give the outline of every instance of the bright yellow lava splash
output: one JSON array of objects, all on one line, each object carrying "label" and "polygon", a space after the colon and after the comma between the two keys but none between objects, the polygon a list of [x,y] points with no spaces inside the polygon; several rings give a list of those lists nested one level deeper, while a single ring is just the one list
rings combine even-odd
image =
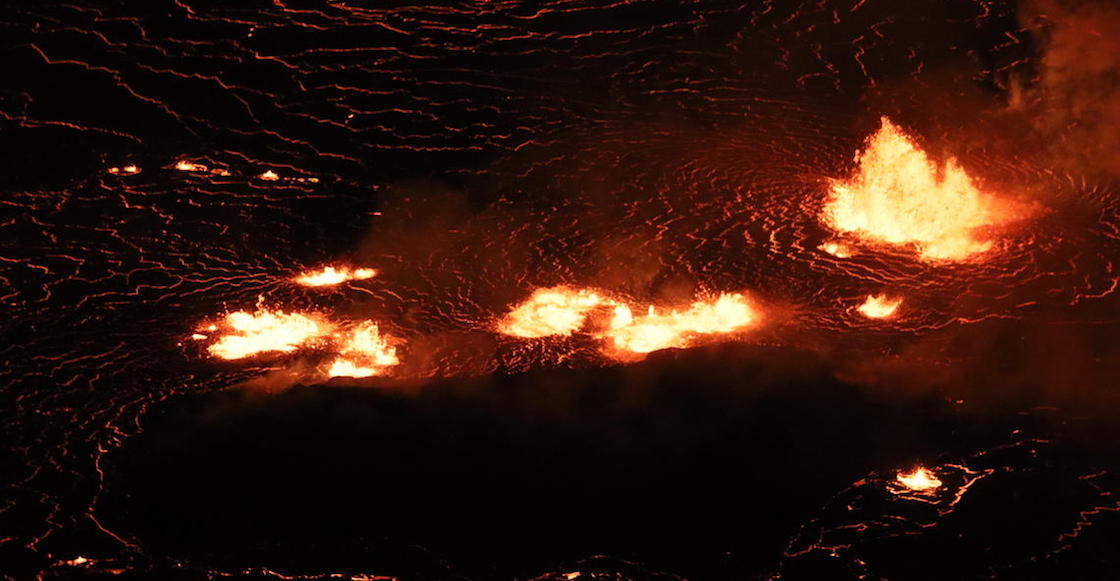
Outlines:
[{"label": "bright yellow lava splash", "polygon": [[141,173],[141,168],[133,163],[122,167],[111,167],[107,169],[107,172],[113,175],[129,176]]},{"label": "bright yellow lava splash", "polygon": [[889,318],[894,316],[902,302],[900,298],[890,298],[884,295],[867,296],[867,299],[857,309],[860,313],[869,318],[878,319]]},{"label": "bright yellow lava splash", "polygon": [[584,326],[589,313],[598,307],[616,303],[593,291],[585,289],[574,289],[562,286],[538,289],[530,298],[513,309],[499,324],[499,331],[508,335],[524,338],[536,338],[555,335],[570,335]]},{"label": "bright yellow lava splash", "polygon": [[499,331],[508,335],[524,338],[569,335],[581,330],[608,343],[604,349],[611,354],[643,354],[662,349],[686,347],[698,336],[729,333],[743,329],[756,321],[758,315],[742,294],[734,293],[723,294],[711,300],[694,302],[687,307],[660,312],[652,305],[645,309],[645,314],[635,315],[632,307],[603,293],[589,289],[574,289],[567,287],[537,289],[530,298],[515,307],[499,324]]},{"label": "bright yellow lava splash", "polygon": [[819,246],[819,249],[838,258],[850,258],[854,253],[852,248],[845,244],[834,241],[830,241],[824,243]]},{"label": "bright yellow lava splash", "polygon": [[744,328],[754,322],[756,317],[754,311],[741,294],[723,294],[713,301],[696,301],[687,309],[659,313],[651,305],[646,314],[634,317],[629,306],[621,305],[615,307],[614,314],[603,336],[610,339],[614,348],[631,353],[647,353],[662,349],[686,347],[694,336],[728,333]]},{"label": "bright yellow lava splash", "polygon": [[214,343],[207,347],[210,353],[223,359],[239,359],[267,352],[291,352],[333,332],[336,326],[319,315],[306,313],[287,313],[280,311],[259,310],[254,313],[239,311],[228,314],[217,328],[225,333]]},{"label": "bright yellow lava splash", "polygon": [[870,138],[866,149],[857,156],[859,171],[852,179],[832,181],[831,196],[824,209],[824,220],[838,231],[855,233],[865,239],[899,245],[911,244],[917,247],[922,258],[928,260],[960,260],[988,250],[993,243],[977,239],[976,229],[997,223],[995,201],[980,191],[955,159],[948,159],[941,169],[897,126],[884,116],[879,131]]},{"label": "bright yellow lava splash", "polygon": [[[276,311],[261,309],[255,312],[238,311],[229,314],[219,323],[206,326],[205,331],[219,333],[218,339],[207,348],[214,357],[225,359],[241,359],[268,353],[287,353],[302,349],[313,349],[331,354],[333,358],[319,370],[328,377],[366,377],[384,374],[387,369],[400,364],[393,338],[381,334],[377,322],[366,320],[355,324],[347,322],[339,323],[333,322],[318,314]],[[191,337],[197,340],[208,339],[208,334],[196,333]]]},{"label": "bright yellow lava splash", "polygon": [[378,325],[372,321],[362,321],[343,337],[338,348],[339,354],[331,363],[327,370],[328,377],[368,377],[382,374],[387,368],[400,364],[395,348],[390,343],[390,339],[380,334]]},{"label": "bright yellow lava splash", "polygon": [[377,270],[370,268],[357,268],[328,266],[318,270],[304,272],[294,278],[294,282],[300,285],[309,287],[332,286],[352,280],[364,280],[372,278],[378,274]]},{"label": "bright yellow lava splash", "polygon": [[938,488],[942,485],[942,481],[935,476],[932,472],[925,468],[920,466],[909,472],[899,472],[896,476],[896,480],[908,490],[918,492],[923,492],[933,490]]},{"label": "bright yellow lava splash", "polygon": [[207,166],[185,160],[181,160],[176,163],[174,167],[177,171],[196,172],[204,172],[208,171]]}]

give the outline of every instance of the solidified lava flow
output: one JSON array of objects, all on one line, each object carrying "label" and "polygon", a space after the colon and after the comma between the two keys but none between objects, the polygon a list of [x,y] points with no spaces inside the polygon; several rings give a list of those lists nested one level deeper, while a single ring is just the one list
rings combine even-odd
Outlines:
[{"label": "solidified lava flow", "polygon": [[[1120,286],[1120,170],[1102,146],[1115,131],[1114,8],[1103,2],[953,0],[936,4],[853,0],[671,2],[662,0],[390,3],[331,0],[207,2],[195,0],[17,2],[0,10],[5,73],[0,81],[0,337],[0,580],[108,575],[252,578],[775,579],[922,578],[905,564],[938,561],[943,578],[1114,577],[1117,452],[1078,421],[1114,422],[1111,388],[1120,367],[1117,291]],[[1091,411],[1054,418],[1052,434],[1026,439],[1019,423],[1072,401]],[[183,516],[165,531],[145,526],[168,489],[182,493]],[[736,464],[767,467],[733,486],[714,467]],[[731,524],[683,537],[705,513],[727,516]],[[307,429],[283,448],[268,448],[288,421]],[[537,490],[536,500],[512,508],[505,490]],[[842,392],[858,403],[866,389],[870,404],[814,406]],[[850,439],[848,450],[817,459],[819,445]],[[837,423],[848,408],[874,416],[880,421]],[[186,417],[198,420],[180,435],[158,431]],[[194,461],[198,480],[167,477]],[[764,525],[741,527],[769,506],[775,513]],[[961,560],[931,558],[944,546],[960,550]],[[1000,517],[1027,515],[1002,529]]]}]

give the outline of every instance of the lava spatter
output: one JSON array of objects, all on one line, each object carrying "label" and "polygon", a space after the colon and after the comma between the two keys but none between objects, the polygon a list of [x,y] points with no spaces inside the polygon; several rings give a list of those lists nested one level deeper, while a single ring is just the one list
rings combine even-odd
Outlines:
[{"label": "lava spatter", "polygon": [[641,354],[663,349],[686,347],[700,336],[724,335],[744,329],[755,323],[758,316],[743,294],[722,294],[714,300],[695,302],[686,309],[674,309],[660,313],[654,306],[650,306],[645,314],[635,316],[628,305],[616,306],[607,328],[600,336],[608,340],[612,349],[618,352]]},{"label": "lava spatter", "polygon": [[392,339],[381,334],[378,325],[372,321],[363,321],[339,338],[337,348],[338,355],[331,361],[327,370],[328,377],[369,377],[383,374],[385,370],[400,363],[395,347],[391,345]]},{"label": "lava spatter", "polygon": [[375,277],[379,273],[376,269],[365,267],[354,268],[346,266],[326,266],[320,269],[302,272],[292,279],[296,284],[308,287],[323,287],[334,286],[352,280],[365,280]]},{"label": "lava spatter", "polygon": [[[287,354],[299,351],[317,352],[331,356],[330,362],[322,367],[325,377],[367,377],[384,374],[387,369],[400,363],[395,344],[400,341],[381,333],[378,323],[370,320],[355,322],[336,322],[319,313],[299,312],[260,309],[255,312],[239,311],[228,314],[220,323],[206,325],[199,330],[220,334],[206,349],[214,357],[227,360],[234,360],[273,354]],[[192,335],[192,340],[207,340],[211,336],[200,332]]]},{"label": "lava spatter", "polygon": [[253,313],[238,311],[227,314],[219,324],[207,327],[224,333],[206,349],[214,356],[224,359],[240,359],[270,352],[288,353],[321,339],[333,332],[336,327],[323,316],[311,313],[259,310]]},{"label": "lava spatter", "polygon": [[942,485],[942,481],[936,477],[936,475],[928,469],[922,466],[918,466],[909,471],[900,471],[896,476],[896,480],[905,490],[917,492],[923,492],[935,490]]},{"label": "lava spatter", "polygon": [[499,323],[498,328],[501,333],[519,338],[535,338],[558,335],[570,335],[584,327],[588,316],[595,309],[616,304],[615,301],[596,291],[588,289],[577,289],[562,286],[537,289],[529,298],[512,309]]},{"label": "lava spatter", "polygon": [[838,231],[852,233],[865,240],[896,245],[914,245],[921,258],[927,260],[960,260],[990,250],[993,242],[982,238],[981,228],[1002,222],[1001,207],[995,198],[981,191],[955,159],[949,159],[940,167],[895,124],[883,116],[879,131],[868,140],[866,149],[857,155],[858,168],[855,176],[846,180],[834,180],[831,185],[831,195],[824,209],[824,220]]},{"label": "lava spatter", "polygon": [[573,289],[565,286],[536,290],[531,297],[511,310],[497,327],[501,333],[519,338],[533,338],[571,335],[580,331],[605,342],[604,350],[613,355],[636,355],[664,349],[687,347],[700,337],[730,334],[748,327],[757,321],[757,312],[741,293],[726,293],[710,300],[697,301],[683,308],[658,309],[655,305],[646,306],[639,315],[634,315],[634,307],[622,300],[607,298],[607,293],[590,289]]},{"label": "lava spatter", "polygon": [[867,318],[876,319],[884,319],[891,318],[895,316],[902,302],[902,298],[892,298],[885,295],[872,295],[867,297],[865,301],[857,307],[857,311]]}]

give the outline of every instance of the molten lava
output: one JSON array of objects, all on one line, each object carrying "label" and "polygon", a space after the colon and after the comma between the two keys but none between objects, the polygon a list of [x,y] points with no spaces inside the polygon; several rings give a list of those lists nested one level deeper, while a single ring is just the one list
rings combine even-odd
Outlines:
[{"label": "molten lava", "polygon": [[849,258],[854,254],[853,250],[847,245],[840,242],[830,241],[819,246],[819,249],[838,258]]},{"label": "molten lava", "polygon": [[224,331],[223,335],[207,348],[210,353],[223,359],[239,359],[267,352],[290,352],[322,338],[335,330],[335,325],[317,314],[289,313],[278,311],[259,310],[255,313],[240,311],[229,313],[218,328]]},{"label": "molten lava", "polygon": [[878,319],[889,318],[895,315],[898,308],[902,302],[902,298],[891,299],[884,295],[867,296],[867,299],[857,309],[860,313],[869,318]]},{"label": "molten lava", "polygon": [[[751,325],[758,316],[742,294],[724,294],[711,301],[698,301],[685,308],[659,312],[653,305],[647,308],[645,314],[635,316],[630,306],[594,290],[553,287],[538,290],[527,300],[514,308],[499,325],[499,332],[518,337],[531,338],[559,335],[569,335],[586,328],[589,335],[609,341],[607,350],[613,354],[642,354],[662,349],[686,347],[696,338],[703,335],[732,333]],[[594,323],[588,323],[593,313],[596,317]]]},{"label": "molten lava", "polygon": [[959,260],[990,249],[992,242],[977,239],[977,229],[997,223],[998,218],[995,200],[977,189],[969,175],[951,158],[940,169],[899,127],[883,116],[880,129],[868,142],[865,150],[857,155],[858,173],[850,180],[832,181],[831,196],[824,209],[824,220],[838,231],[853,233],[868,240],[900,245],[916,245],[923,260]]},{"label": "molten lava", "polygon": [[111,167],[107,169],[107,172],[113,175],[124,175],[122,176],[135,175],[141,173],[139,166],[132,164],[121,167]]},{"label": "molten lava", "polygon": [[570,335],[584,326],[589,313],[598,307],[614,305],[616,303],[593,291],[585,289],[572,289],[568,287],[540,288],[527,300],[516,307],[499,323],[499,331],[505,334],[523,338],[536,338],[555,335]]},{"label": "molten lava", "polygon": [[367,377],[382,374],[386,368],[400,364],[395,348],[390,344],[391,338],[381,335],[377,324],[372,321],[363,321],[339,339],[338,351],[339,355],[331,363],[326,372],[329,377]]},{"label": "molten lava", "polygon": [[207,166],[195,163],[185,160],[181,160],[176,163],[174,167],[177,171],[196,172],[204,172],[208,171]]},{"label": "molten lava", "polygon": [[899,472],[896,476],[897,482],[903,485],[907,490],[917,492],[924,492],[934,490],[943,484],[930,470],[920,466],[909,472]]},{"label": "molten lava", "polygon": [[377,270],[370,268],[360,268],[352,269],[348,267],[338,267],[328,266],[318,270],[303,272],[292,280],[298,284],[311,287],[332,286],[351,280],[364,280],[372,278],[378,274]]},{"label": "molten lava", "polygon": [[659,313],[651,305],[646,314],[634,317],[629,306],[621,305],[616,307],[608,328],[602,336],[610,339],[614,348],[619,351],[633,353],[646,353],[662,349],[687,347],[693,338],[702,335],[731,333],[752,324],[756,318],[755,312],[741,294],[723,294],[713,301],[696,301],[687,309]]},{"label": "molten lava", "polygon": [[[375,322],[367,320],[356,324],[332,322],[317,314],[262,310],[252,313],[241,311],[228,314],[220,324],[206,326],[207,331],[223,333],[207,348],[211,354],[222,359],[239,359],[270,352],[288,353],[300,349],[313,349],[330,354],[332,358],[328,364],[319,368],[329,377],[366,377],[384,374],[386,369],[399,364],[394,339],[381,334],[379,327]],[[206,334],[197,333],[191,336],[198,340],[209,338]]]}]

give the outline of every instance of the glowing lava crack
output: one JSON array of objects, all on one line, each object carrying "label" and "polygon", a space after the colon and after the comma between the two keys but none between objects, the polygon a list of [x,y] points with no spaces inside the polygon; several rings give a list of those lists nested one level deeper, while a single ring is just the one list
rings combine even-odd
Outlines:
[{"label": "glowing lava crack", "polygon": [[951,158],[940,169],[899,127],[883,116],[879,131],[868,141],[866,149],[857,155],[858,173],[850,180],[834,180],[831,185],[831,196],[823,210],[824,221],[840,232],[853,233],[866,240],[898,245],[915,245],[924,260],[960,260],[991,249],[992,242],[978,239],[977,229],[1003,222],[998,201],[981,192],[967,173]]}]

